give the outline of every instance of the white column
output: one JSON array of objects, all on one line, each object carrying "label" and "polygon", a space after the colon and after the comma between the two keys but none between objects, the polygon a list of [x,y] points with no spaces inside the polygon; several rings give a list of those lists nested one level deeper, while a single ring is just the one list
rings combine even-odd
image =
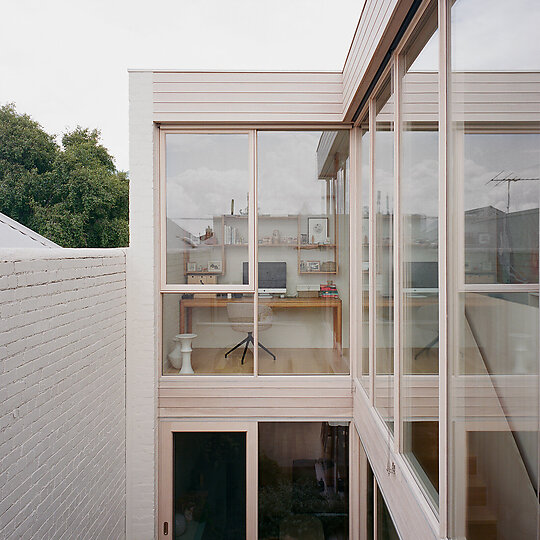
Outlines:
[{"label": "white column", "polygon": [[126,534],[130,540],[148,540],[156,537],[155,507],[156,415],[157,371],[157,310],[158,304],[157,277],[156,232],[160,230],[155,224],[158,204],[154,144],[155,136],[152,118],[152,72],[131,72],[129,88],[130,119],[129,124],[130,150],[130,242],[127,261],[126,413],[126,506]]}]

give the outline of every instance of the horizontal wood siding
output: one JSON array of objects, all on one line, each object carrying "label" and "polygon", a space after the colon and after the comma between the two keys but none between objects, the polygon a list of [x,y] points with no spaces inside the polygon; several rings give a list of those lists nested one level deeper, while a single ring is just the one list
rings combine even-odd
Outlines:
[{"label": "horizontal wood siding", "polygon": [[199,378],[196,383],[189,381],[191,385],[169,381],[162,381],[158,393],[158,409],[160,418],[288,418],[292,417],[307,418],[333,418],[346,419],[352,417],[352,397],[350,380],[346,379],[324,383],[292,381],[283,383],[262,378],[252,379],[241,382],[236,381],[216,383]]},{"label": "horizontal wood siding", "polygon": [[[500,122],[523,123],[540,122],[540,73],[526,72],[461,72],[452,74],[453,118],[458,121],[496,125]],[[436,122],[438,117],[438,93],[437,72],[411,72],[406,74],[403,81],[403,118],[405,122]],[[391,120],[393,98],[383,108],[379,115],[379,121]]]},{"label": "horizontal wood siding", "polygon": [[342,122],[342,74],[338,72],[307,73],[293,72],[155,72],[153,84],[154,118],[155,122],[269,122],[273,123],[314,122]]},{"label": "horizontal wood siding", "polygon": [[[365,5],[348,55],[343,70],[343,114],[349,120],[354,113],[353,109],[357,106],[362,96],[357,93],[362,81],[366,76],[370,65],[372,69],[371,77],[373,76],[385,52],[381,50],[377,56],[376,51],[380,46],[383,36],[387,30],[394,11],[398,3],[397,0],[367,0]],[[366,81],[365,89],[370,81]]]}]

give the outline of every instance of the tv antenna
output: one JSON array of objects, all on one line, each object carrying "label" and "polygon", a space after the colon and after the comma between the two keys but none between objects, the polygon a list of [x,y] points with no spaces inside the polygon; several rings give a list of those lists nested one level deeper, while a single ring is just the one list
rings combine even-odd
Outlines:
[{"label": "tv antenna", "polygon": [[508,173],[504,176],[505,171],[500,171],[497,175],[488,181],[487,184],[491,183],[495,183],[495,185],[500,185],[506,182],[507,186],[507,201],[506,212],[508,215],[510,208],[510,187],[512,183],[536,181],[540,181],[540,178],[521,178],[513,173]]}]

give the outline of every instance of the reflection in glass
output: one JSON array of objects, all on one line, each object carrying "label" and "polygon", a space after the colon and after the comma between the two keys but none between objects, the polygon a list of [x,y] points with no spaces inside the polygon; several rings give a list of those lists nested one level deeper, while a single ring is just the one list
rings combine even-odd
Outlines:
[{"label": "reflection in glass", "polygon": [[173,538],[178,539],[240,540],[246,537],[246,434],[242,432],[231,433],[179,432],[173,434],[174,462],[174,479],[173,490],[174,509]]},{"label": "reflection in glass", "polygon": [[249,142],[247,134],[166,134],[166,284],[242,284],[242,261],[248,258],[248,195],[250,183],[249,174]]},{"label": "reflection in glass", "polygon": [[390,430],[393,431],[393,363],[394,359],[393,344],[394,321],[393,248],[394,198],[394,102],[393,85],[389,76],[376,98],[376,126],[374,156],[374,201],[376,241],[375,298],[376,321],[375,328],[375,406],[387,424]]},{"label": "reflection in glass", "polygon": [[436,3],[427,10],[424,19],[418,26],[403,54],[407,70],[402,78],[402,97],[403,107],[401,145],[401,176],[400,195],[401,199],[402,273],[402,381],[403,446],[405,455],[434,504],[438,505],[439,446],[438,375],[439,367],[438,282],[438,182],[438,145],[439,141],[437,108],[431,105],[437,101],[438,85],[437,55],[432,55],[433,44],[438,39]]},{"label": "reflection in glass", "polygon": [[[254,371],[253,355],[254,313],[253,294],[210,294],[206,293],[186,294],[162,294],[163,302],[162,308],[163,342],[163,375],[191,374],[186,369],[186,362],[190,363],[193,374],[237,374],[252,375]],[[259,322],[262,328],[271,323],[271,316],[268,309],[259,305]]]},{"label": "reflection in glass", "polygon": [[[539,387],[538,250],[540,167],[540,104],[536,97],[540,91],[540,43],[538,39],[540,24],[540,3],[529,0],[456,0],[451,10],[451,128],[451,203],[456,211],[449,214],[451,248],[449,282],[450,323],[449,344],[458,344],[450,358],[449,432],[451,436],[451,531],[453,537],[537,540],[538,536]],[[510,29],[516,39],[492,39]]]},{"label": "reflection in glass", "polygon": [[361,201],[360,205],[361,211],[361,262],[361,311],[362,315],[361,326],[361,356],[360,377],[361,383],[369,395],[369,219],[371,175],[370,170],[370,134],[367,119],[363,124],[361,140]]},{"label": "reflection in glass", "polygon": [[455,459],[455,471],[463,470],[465,476],[455,488],[469,494],[464,511],[467,536],[472,538],[479,527],[479,515],[489,516],[489,529],[503,540],[517,538],[527,540],[536,538],[537,524],[539,396],[538,379],[538,332],[538,293],[466,293],[460,312],[461,339],[460,348],[459,375],[454,381],[455,402],[454,407],[462,411],[464,416],[454,422],[455,440],[460,442],[460,450]]},{"label": "reflection in glass", "polygon": [[315,540],[347,539],[349,530],[348,486],[349,482],[348,424],[323,422],[259,423],[259,460],[258,523],[260,540],[286,539]]},{"label": "reflection in glass", "polygon": [[292,131],[280,132],[262,131],[257,133],[258,165],[258,280],[259,301],[272,307],[273,325],[261,334],[261,340],[276,356],[275,360],[267,354],[259,353],[259,374],[349,374],[349,130],[337,131]]},{"label": "reflection in glass", "polygon": [[465,237],[465,283],[538,283],[539,206],[540,184],[540,133],[464,133],[464,159],[463,173],[464,177]]}]

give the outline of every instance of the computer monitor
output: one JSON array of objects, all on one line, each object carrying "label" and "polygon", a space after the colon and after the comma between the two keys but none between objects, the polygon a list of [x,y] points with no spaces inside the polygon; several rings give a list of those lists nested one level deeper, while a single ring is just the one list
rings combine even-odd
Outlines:
[{"label": "computer monitor", "polygon": [[[286,293],[286,262],[258,262],[258,293],[267,293],[282,294]],[[243,284],[248,284],[249,280],[249,266],[248,262],[243,262]]]},{"label": "computer monitor", "polygon": [[438,262],[419,262],[415,261],[406,263],[406,280],[408,282],[410,289],[417,290],[424,290],[428,289],[436,292],[438,287]]}]

